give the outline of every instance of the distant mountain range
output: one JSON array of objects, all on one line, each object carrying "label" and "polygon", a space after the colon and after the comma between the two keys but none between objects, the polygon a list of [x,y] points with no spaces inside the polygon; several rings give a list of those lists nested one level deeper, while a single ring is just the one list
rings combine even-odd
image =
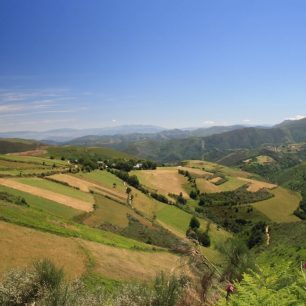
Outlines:
[{"label": "distant mountain range", "polygon": [[166,129],[161,127],[150,125],[125,125],[121,126],[87,129],[58,129],[40,132],[30,131],[4,132],[0,133],[0,138],[11,138],[30,139],[42,141],[49,143],[57,143],[73,141],[75,143],[82,142],[104,141],[105,139],[109,142],[113,142],[113,138],[120,139],[128,135],[128,139],[132,140],[149,139],[165,139],[186,138],[192,136],[197,136],[201,137],[242,128],[243,126],[239,125],[229,126],[218,126],[206,128],[182,129]]},{"label": "distant mountain range", "polygon": [[201,128],[184,130],[182,129],[173,129],[165,130],[154,133],[143,133],[139,132],[122,134],[104,135],[101,136],[97,135],[91,135],[85,136],[71,140],[67,144],[75,145],[92,146],[115,146],[124,147],[130,144],[135,142],[156,141],[161,141],[177,139],[184,139],[192,137],[203,137],[216,134],[236,130],[244,127],[240,125],[235,125],[233,126],[218,126],[206,128]]},{"label": "distant mountain range", "polygon": [[124,135],[135,133],[157,133],[166,129],[161,127],[149,125],[122,125],[124,126],[108,127],[103,128],[83,129],[68,129],[70,128],[62,129],[58,129],[39,132],[33,131],[0,132],[0,138],[17,138],[38,140],[42,141],[51,142],[66,142],[76,138],[82,137],[88,135],[113,135],[117,134]]},{"label": "distant mountain range", "polygon": [[106,136],[87,136],[70,141],[69,144],[89,146],[108,146],[126,152],[130,154],[163,162],[174,162],[186,159],[209,159],[209,160],[222,158],[231,152],[231,150],[260,148],[266,145],[279,145],[300,142],[306,142],[306,119],[292,121],[287,121],[272,127],[245,127],[241,126],[221,127],[216,127],[184,131],[180,130],[168,130],[153,134],[137,134]]},{"label": "distant mountain range", "polygon": [[306,142],[306,118],[304,119],[292,121],[288,120],[271,127],[247,127],[239,125],[227,126],[218,126],[206,128],[188,129],[164,129],[160,127],[148,125],[131,125],[108,128],[79,130],[75,129],[64,129],[41,132],[22,132],[0,133],[0,137],[5,138],[16,138],[33,139],[50,144],[56,144],[73,145],[93,147],[108,147],[137,156],[154,160],[161,162],[175,162],[186,159],[199,159],[218,160],[223,158],[233,151],[243,149],[256,149],[271,145],[278,145],[302,142]]}]

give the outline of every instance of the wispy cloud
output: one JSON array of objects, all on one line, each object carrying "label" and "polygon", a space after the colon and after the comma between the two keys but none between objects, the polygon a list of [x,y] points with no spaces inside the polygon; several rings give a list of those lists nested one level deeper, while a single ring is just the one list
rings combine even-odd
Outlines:
[{"label": "wispy cloud", "polygon": [[300,120],[306,118],[306,116],[304,115],[298,115],[291,117],[285,119],[288,120]]},{"label": "wispy cloud", "polygon": [[[35,112],[31,112],[30,114],[33,115],[46,114],[55,113],[53,114],[60,113],[73,113],[86,110],[89,109],[86,107],[81,107],[77,108],[71,109],[51,110],[48,110]],[[12,114],[0,114],[0,118],[11,117],[29,116],[29,114],[30,113],[14,113]]]},{"label": "wispy cloud", "polygon": [[54,109],[59,107],[63,105],[66,100],[71,100],[75,97],[69,96],[67,90],[62,89],[44,90],[16,90],[14,91],[10,90],[0,89],[0,114],[4,114],[13,113],[20,111],[25,112],[34,112],[38,109]]}]

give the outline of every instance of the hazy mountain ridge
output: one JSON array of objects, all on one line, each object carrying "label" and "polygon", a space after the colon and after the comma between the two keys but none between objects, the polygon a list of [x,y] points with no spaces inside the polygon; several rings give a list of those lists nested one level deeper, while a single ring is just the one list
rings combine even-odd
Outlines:
[{"label": "hazy mountain ridge", "polygon": [[89,135],[112,135],[119,134],[123,135],[135,133],[157,133],[166,129],[161,127],[150,125],[123,125],[121,126],[100,128],[84,129],[76,129],[68,128],[51,130],[38,132],[34,131],[24,131],[8,132],[4,132],[0,133],[0,138],[17,138],[30,139],[60,142],[66,142],[71,140],[75,138],[83,137]]},{"label": "hazy mountain ridge", "polygon": [[306,141],[306,119],[302,119],[297,121],[293,121],[284,125],[277,125],[271,128],[265,127],[246,127],[235,129],[222,133],[202,137],[194,136],[195,131],[193,131],[186,136],[182,137],[177,136],[170,139],[162,132],[152,137],[141,135],[117,136],[113,138],[98,137],[90,139],[86,137],[72,141],[71,143],[80,145],[109,146],[128,153],[152,159],[163,162],[174,162],[185,159],[201,159],[218,160],[231,152],[231,150],[244,149],[253,149],[261,147],[265,145],[278,145]]}]

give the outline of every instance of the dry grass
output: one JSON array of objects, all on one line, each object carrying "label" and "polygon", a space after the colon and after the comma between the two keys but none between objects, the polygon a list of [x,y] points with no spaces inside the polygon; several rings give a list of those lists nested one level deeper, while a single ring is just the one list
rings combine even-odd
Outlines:
[{"label": "dry grass", "polygon": [[213,173],[196,168],[186,167],[184,167],[180,166],[176,168],[179,170],[182,170],[187,171],[192,175],[196,177],[201,177],[208,178],[214,175],[213,174]]},{"label": "dry grass", "polygon": [[216,184],[221,180],[223,179],[220,177],[214,177],[214,178],[207,180],[211,183]]},{"label": "dry grass", "polygon": [[180,266],[181,262],[181,257],[167,252],[146,252],[133,250],[121,249],[108,246],[87,241],[79,241],[83,246],[90,251],[95,263],[94,272],[102,275],[107,278],[118,280],[134,281],[137,280],[148,281],[153,279],[160,271],[164,271],[167,273]]},{"label": "dry grass", "polygon": [[136,171],[132,174],[136,174],[142,183],[146,186],[157,191],[157,192],[166,196],[170,193],[178,194],[182,193],[185,198],[189,198],[189,194],[185,191],[184,186],[187,182],[187,179],[183,176],[179,174],[177,168],[159,168],[155,170],[148,170]]},{"label": "dry grass", "polygon": [[271,191],[275,196],[273,198],[253,204],[256,209],[265,215],[270,219],[275,222],[282,222],[286,223],[299,221],[301,220],[292,213],[296,210],[298,206],[301,199],[300,194],[286,189],[281,187],[279,187]]},{"label": "dry grass", "polygon": [[206,171],[219,171],[228,176],[236,176],[243,177],[247,178],[251,176],[251,174],[242,170],[238,168],[232,168],[228,167],[218,164],[206,161],[194,160],[189,160],[191,161],[186,161],[186,165],[190,167],[194,167],[199,168]]},{"label": "dry grass", "polygon": [[34,261],[40,260],[44,258],[50,258],[57,266],[62,267],[69,278],[72,279],[79,277],[86,271],[87,258],[79,244],[76,240],[69,238],[65,238],[47,233],[45,233],[0,221],[0,230],[1,234],[0,245],[1,252],[0,253],[0,272],[1,274],[10,269],[17,267],[24,267],[29,265]]},{"label": "dry grass", "polygon": [[84,201],[65,195],[60,194],[55,192],[32,186],[21,183],[11,179],[1,179],[0,177],[0,184],[4,186],[18,190],[44,198],[64,205],[80,210],[87,212],[89,212],[93,210],[93,203],[91,203]]},{"label": "dry grass", "polygon": [[211,182],[206,180],[207,179],[199,178],[195,180],[197,181],[196,182],[197,186],[201,193],[214,193],[221,192],[221,189],[217,186]]},{"label": "dry grass", "polygon": [[266,164],[273,163],[275,160],[269,156],[263,155],[259,155],[261,156],[257,156],[256,159],[257,163],[262,164]]},{"label": "dry grass", "polygon": [[251,192],[256,192],[263,188],[272,190],[273,189],[277,188],[277,185],[269,183],[256,180],[239,177],[238,178],[238,179],[247,183],[248,183],[248,187],[247,190]]},{"label": "dry grass", "polygon": [[23,151],[25,152],[11,153],[10,153],[6,155],[17,156],[30,156],[39,157],[47,155],[47,153],[48,153],[46,149],[35,149],[37,150]]}]

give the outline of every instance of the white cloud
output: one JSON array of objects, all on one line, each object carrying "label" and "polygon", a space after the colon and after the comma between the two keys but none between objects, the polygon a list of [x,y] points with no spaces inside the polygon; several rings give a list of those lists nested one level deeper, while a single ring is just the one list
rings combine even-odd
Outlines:
[{"label": "white cloud", "polygon": [[306,118],[306,116],[304,115],[297,115],[293,117],[286,118],[286,120],[300,120]]},{"label": "white cloud", "polygon": [[115,123],[118,121],[116,119],[112,119],[112,122]]},{"label": "white cloud", "polygon": [[243,122],[246,123],[250,123],[252,121],[249,119],[244,119]]},{"label": "white cloud", "polygon": [[204,121],[203,124],[208,125],[212,125],[216,123],[217,122],[210,120],[206,120],[208,121]]}]

